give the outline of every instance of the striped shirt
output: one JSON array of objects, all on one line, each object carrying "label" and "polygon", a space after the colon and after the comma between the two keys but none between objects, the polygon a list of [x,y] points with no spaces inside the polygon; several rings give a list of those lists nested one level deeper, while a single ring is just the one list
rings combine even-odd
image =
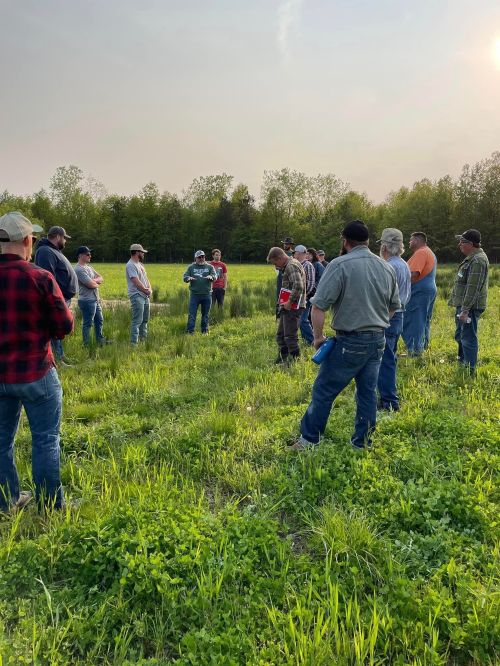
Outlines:
[{"label": "striped shirt", "polygon": [[315,289],[316,283],[316,279],[314,266],[307,260],[305,260],[301,263],[304,270],[306,281],[306,293],[308,297],[313,295]]}]

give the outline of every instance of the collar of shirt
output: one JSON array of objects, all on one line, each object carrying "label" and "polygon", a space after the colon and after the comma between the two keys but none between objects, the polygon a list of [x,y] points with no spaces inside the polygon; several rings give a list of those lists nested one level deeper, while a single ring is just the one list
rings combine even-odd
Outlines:
[{"label": "collar of shirt", "polygon": [[19,255],[11,253],[6,253],[4,254],[0,254],[0,262],[5,263],[9,262],[10,261],[27,261],[20,255]]}]

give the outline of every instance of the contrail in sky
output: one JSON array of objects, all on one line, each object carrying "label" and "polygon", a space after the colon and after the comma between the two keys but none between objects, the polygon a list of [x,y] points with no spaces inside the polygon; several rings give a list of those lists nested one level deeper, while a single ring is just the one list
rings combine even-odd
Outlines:
[{"label": "contrail in sky", "polygon": [[282,0],[279,5],[278,10],[278,26],[277,39],[279,50],[283,59],[288,62],[290,58],[289,39],[289,34],[292,27],[298,23],[301,5],[303,4],[303,0]]}]

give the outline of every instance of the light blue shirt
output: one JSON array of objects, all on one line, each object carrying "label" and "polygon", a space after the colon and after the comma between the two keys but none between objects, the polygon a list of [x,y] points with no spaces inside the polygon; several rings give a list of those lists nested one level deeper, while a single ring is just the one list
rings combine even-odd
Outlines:
[{"label": "light blue shirt", "polygon": [[397,312],[403,311],[411,296],[411,273],[407,263],[399,256],[392,256],[386,261],[394,270],[396,274],[397,284],[398,284],[399,296],[402,307],[397,310]]}]

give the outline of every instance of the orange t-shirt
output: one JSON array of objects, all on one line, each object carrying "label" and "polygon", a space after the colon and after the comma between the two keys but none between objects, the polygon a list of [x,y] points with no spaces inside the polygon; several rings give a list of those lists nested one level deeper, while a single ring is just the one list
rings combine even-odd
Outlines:
[{"label": "orange t-shirt", "polygon": [[435,256],[428,246],[423,246],[414,252],[414,254],[408,259],[407,263],[411,272],[420,272],[420,276],[415,281],[416,283],[428,275],[433,270],[435,263]]}]

